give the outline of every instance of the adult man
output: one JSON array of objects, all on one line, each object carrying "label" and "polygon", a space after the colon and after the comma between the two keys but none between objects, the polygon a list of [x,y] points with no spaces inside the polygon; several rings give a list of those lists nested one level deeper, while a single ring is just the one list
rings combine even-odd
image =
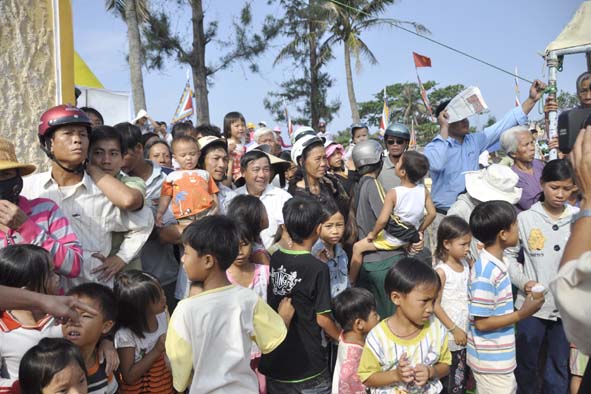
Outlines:
[{"label": "adult man", "polygon": [[[102,192],[84,168],[88,155],[89,144],[90,122],[85,113],[77,108],[67,105],[61,105],[48,109],[41,117],[38,130],[41,147],[52,161],[50,171],[33,175],[24,179],[23,195],[29,198],[46,197],[55,201],[63,211],[81,242],[83,250],[83,262],[80,277],[66,282],[66,287],[90,281],[99,281],[112,286],[112,278],[118,272],[137,254],[147,239],[152,229],[153,219],[148,210],[143,208],[134,212],[117,208]],[[109,255],[113,232],[126,232],[125,238],[117,254],[107,258],[99,257]]]},{"label": "adult man", "polygon": [[236,192],[222,183],[227,172],[228,164],[227,142],[223,139],[212,136],[203,137],[198,140],[200,151],[200,156],[197,163],[198,168],[202,169],[208,172],[215,181],[219,189],[218,196],[219,205],[221,214],[226,214],[228,206],[232,199],[236,196]]},{"label": "adult man", "polygon": [[[357,144],[353,150],[352,156],[355,166],[362,177],[359,182],[359,192],[355,203],[356,219],[359,239],[364,239],[372,229],[383,207],[383,201],[380,196],[377,184],[377,178],[383,163],[383,148],[380,143],[374,140],[366,140]],[[350,277],[358,286],[366,288],[375,295],[378,313],[382,316],[390,316],[394,310],[389,295],[385,294],[384,285],[385,277],[390,268],[403,256],[403,252],[399,250],[392,251],[379,251],[366,253],[363,257],[363,265],[359,267],[351,267]],[[356,273],[359,272],[358,279]]]},{"label": "adult man", "polygon": [[[424,153],[429,160],[432,183],[431,194],[438,213],[436,218],[431,227],[431,234],[435,235],[440,222],[458,196],[465,188],[465,178],[461,175],[467,171],[474,171],[479,169],[478,158],[481,153],[497,144],[502,133],[511,127],[527,123],[527,115],[541,97],[546,86],[543,82],[536,80],[530,88],[528,98],[523,102],[522,106],[514,108],[494,124],[477,133],[469,133],[469,120],[465,119],[451,123],[447,122],[449,117],[445,108],[449,103],[449,101],[442,102],[436,109],[436,114],[440,128],[440,132],[425,148]],[[431,240],[431,246],[434,246],[434,240],[432,235]]]},{"label": "adult man", "polygon": [[32,244],[42,247],[48,251],[52,258],[56,272],[60,275],[73,278],[79,276],[82,259],[82,247],[68,220],[54,202],[48,199],[40,198],[30,200],[20,195],[23,184],[22,176],[28,175],[35,171],[35,165],[18,163],[15,152],[14,145],[5,139],[0,139],[0,248],[13,244]]},{"label": "adult man", "polygon": [[[127,123],[120,123],[114,127],[121,136],[126,152],[123,158],[122,170],[129,175],[143,179],[146,187],[146,204],[150,209],[154,218],[158,207],[162,184],[167,175],[162,168],[152,161],[144,159],[144,150],[141,140],[141,133],[138,127]],[[141,251],[142,269],[158,278],[165,292],[169,305],[174,299],[174,293],[179,264],[174,255],[173,245],[161,242],[158,237],[159,228],[154,228],[153,232]],[[176,225],[176,221],[169,211],[164,215],[163,222],[167,225]]]},{"label": "adult man", "polygon": [[267,250],[272,245],[274,237],[280,224],[283,224],[283,217],[282,210],[284,203],[292,197],[289,193],[270,184],[271,171],[271,162],[269,156],[265,153],[256,149],[246,153],[241,159],[240,163],[242,176],[245,178],[245,185],[235,190],[238,195],[248,194],[259,198],[264,205],[267,211],[269,223],[269,227],[261,232],[261,238]]},{"label": "adult man", "polygon": [[400,185],[400,179],[396,174],[395,167],[403,153],[407,150],[410,139],[410,132],[406,126],[400,123],[394,123],[389,125],[384,134],[384,142],[387,152],[387,156],[385,157],[383,167],[378,177],[378,179],[386,191]]}]

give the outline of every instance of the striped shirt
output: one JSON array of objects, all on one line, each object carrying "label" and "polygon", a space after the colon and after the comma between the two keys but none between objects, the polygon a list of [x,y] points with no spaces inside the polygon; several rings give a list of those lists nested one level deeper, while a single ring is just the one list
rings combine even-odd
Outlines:
[{"label": "striped shirt", "polygon": [[107,375],[105,370],[106,362],[100,363],[97,355],[95,363],[88,369],[87,374],[88,394],[113,394],[118,392],[118,384],[113,373]]},{"label": "striped shirt", "polygon": [[515,347],[515,334],[513,325],[490,331],[481,331],[476,328],[474,322],[474,317],[486,317],[501,316],[512,313],[514,310],[511,284],[506,263],[499,260],[484,249],[472,269],[469,287],[469,311],[470,319],[468,335],[467,358],[468,365],[475,371],[479,373],[504,374],[512,372],[516,368]]},{"label": "striped shirt", "polygon": [[52,257],[55,269],[58,274],[68,277],[77,277],[80,272],[82,257],[82,247],[68,220],[60,210],[55,202],[45,198],[39,198],[30,200],[20,195],[18,202],[18,206],[28,217],[25,223],[17,230],[10,229],[6,232],[0,231],[0,248],[15,244],[34,244],[47,250]]},{"label": "striped shirt", "polygon": [[[369,377],[378,372],[393,370],[397,368],[402,355],[406,353],[411,366],[422,364],[428,366],[433,366],[438,363],[451,365],[451,353],[448,348],[447,330],[433,314],[416,337],[409,339],[403,339],[396,336],[391,330],[388,325],[389,318],[385,319],[372,329],[367,337],[358,370],[358,374],[362,382],[366,381]],[[371,394],[394,394],[398,393],[419,394],[439,394],[443,387],[441,382],[436,378],[429,380],[425,386],[420,387],[403,383],[397,383],[377,388],[371,388]]]}]

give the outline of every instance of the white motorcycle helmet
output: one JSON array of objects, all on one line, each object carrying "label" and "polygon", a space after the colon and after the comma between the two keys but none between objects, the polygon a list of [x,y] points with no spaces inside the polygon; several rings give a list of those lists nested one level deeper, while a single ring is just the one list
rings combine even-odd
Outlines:
[{"label": "white motorcycle helmet", "polygon": [[317,143],[323,146],[324,144],[323,140],[314,134],[305,134],[307,135],[302,135],[298,138],[297,138],[292,147],[291,152],[291,158],[294,164],[299,165],[298,160],[302,155],[305,149],[306,149],[312,145]]}]

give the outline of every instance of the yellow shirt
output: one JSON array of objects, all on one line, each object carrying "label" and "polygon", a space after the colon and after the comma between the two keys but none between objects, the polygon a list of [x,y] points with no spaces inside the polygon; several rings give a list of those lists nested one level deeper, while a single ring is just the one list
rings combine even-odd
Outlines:
[{"label": "yellow shirt", "polygon": [[[405,352],[412,367],[418,364],[432,366],[438,363],[451,364],[451,354],[448,348],[447,330],[433,314],[430,319],[416,337],[408,340],[402,339],[394,335],[387,324],[388,319],[384,320],[370,331],[366,339],[358,370],[358,374],[362,382],[366,381],[370,376],[377,372],[388,371],[397,368],[400,358]],[[408,386],[404,383],[399,383],[371,390],[372,393],[387,394],[411,393],[432,394],[439,394],[442,389],[442,383],[437,379],[431,379],[426,386],[421,387],[413,386]]]}]

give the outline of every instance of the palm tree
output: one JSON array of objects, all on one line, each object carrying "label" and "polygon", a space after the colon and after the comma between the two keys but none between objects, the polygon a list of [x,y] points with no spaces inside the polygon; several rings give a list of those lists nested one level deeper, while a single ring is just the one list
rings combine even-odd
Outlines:
[{"label": "palm tree", "polygon": [[421,24],[389,18],[379,18],[388,5],[395,4],[395,0],[342,0],[338,3],[326,2],[325,7],[329,10],[331,17],[330,35],[324,44],[330,47],[334,44],[343,43],[346,79],[349,103],[350,105],[353,123],[358,123],[360,119],[354,87],[351,63],[351,57],[355,59],[357,72],[361,70],[361,54],[373,65],[377,64],[378,60],[361,37],[362,32],[377,26],[395,26],[404,24],[411,25],[418,33],[428,33],[429,31]]},{"label": "palm tree", "polygon": [[135,114],[141,109],[146,109],[146,103],[143,83],[141,45],[140,31],[139,26],[148,20],[149,15],[148,0],[105,0],[106,10],[114,12],[120,16],[126,24],[128,29],[128,59],[130,67],[130,74]]}]

